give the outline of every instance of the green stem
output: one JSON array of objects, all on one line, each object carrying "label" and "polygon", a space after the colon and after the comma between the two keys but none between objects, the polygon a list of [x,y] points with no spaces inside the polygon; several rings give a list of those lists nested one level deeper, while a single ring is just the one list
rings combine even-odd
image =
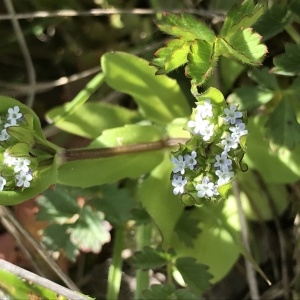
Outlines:
[{"label": "green stem", "polygon": [[[151,241],[152,228],[152,224],[148,224],[144,225],[138,226],[136,235],[137,245],[137,251],[141,251],[145,246],[150,245]],[[134,300],[137,300],[141,298],[141,292],[149,287],[149,274],[148,270],[146,271],[137,268],[136,273],[136,287],[134,295]]]},{"label": "green stem", "polygon": [[294,27],[292,24],[289,24],[285,26],[285,29],[286,31],[296,44],[299,45],[300,43],[300,36],[298,32]]},{"label": "green stem", "polygon": [[144,143],[128,145],[112,147],[105,148],[87,149],[64,149],[59,155],[63,162],[67,162],[77,160],[91,159],[100,158],[110,157],[129,154],[144,152],[151,151],[160,150],[171,147],[177,146],[181,143],[186,143],[188,139],[184,138],[178,138],[174,139],[170,139],[153,142]]},{"label": "green stem", "polygon": [[121,254],[123,249],[123,242],[124,238],[125,226],[119,226],[117,227],[116,228],[116,234],[114,239],[114,243],[112,260],[111,264],[109,268],[108,280],[107,293],[106,299],[109,300],[117,300],[120,290],[122,275],[122,258]]}]

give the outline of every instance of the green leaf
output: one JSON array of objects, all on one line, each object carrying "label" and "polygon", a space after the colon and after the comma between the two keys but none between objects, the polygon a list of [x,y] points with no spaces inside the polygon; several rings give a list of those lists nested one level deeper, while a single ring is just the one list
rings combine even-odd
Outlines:
[{"label": "green leaf", "polygon": [[[212,282],[217,282],[229,272],[240,255],[240,250],[233,237],[231,231],[239,230],[238,225],[239,223],[236,205],[234,201],[227,199],[224,201],[220,201],[217,205],[209,204],[205,204],[200,207],[196,207],[189,211],[192,217],[201,220],[200,226],[199,227],[201,231],[194,241],[194,245],[192,248],[186,247],[186,245],[177,235],[173,235],[173,239],[171,244],[178,257],[193,257],[200,263],[207,265],[209,267],[209,271],[213,276]],[[222,259],[220,259],[220,249],[222,249]]]},{"label": "green leaf", "polygon": [[103,213],[98,211],[93,211],[90,206],[84,206],[80,213],[79,219],[69,228],[71,241],[81,250],[84,252],[89,252],[98,253],[101,251],[103,244],[108,243],[111,239],[108,223],[105,221]]},{"label": "green leaf", "polygon": [[294,108],[290,103],[288,99],[282,98],[279,104],[277,105],[266,123],[266,132],[267,136],[274,147],[282,147],[290,149],[294,148],[296,144],[300,143],[300,125],[297,121]]},{"label": "green leaf", "polygon": [[174,294],[176,298],[174,299],[183,300],[197,300],[199,299],[193,292],[188,289],[177,289]]},{"label": "green leaf", "polygon": [[171,261],[174,255],[161,249],[155,249],[147,246],[143,248],[143,251],[139,251],[134,254],[133,259],[133,263],[135,267],[136,268],[145,270],[150,269],[156,269],[161,267]]},{"label": "green leaf", "polygon": [[278,83],[277,78],[274,74],[272,74],[268,68],[264,67],[259,69],[252,68],[248,73],[249,78],[250,78],[256,82],[259,85],[264,88],[272,90],[279,90],[280,88]]},{"label": "green leaf", "polygon": [[[169,153],[165,153],[164,160],[151,172],[147,178],[142,181],[139,187],[137,196],[142,205],[153,219],[160,231],[163,238],[163,245],[164,249],[168,249],[171,240],[174,234],[174,229],[179,218],[184,208],[176,196],[172,193],[172,189],[170,181],[170,175],[173,167],[172,166]],[[170,213],[170,208],[172,208],[172,213]]]},{"label": "green leaf", "polygon": [[279,2],[274,5],[270,6],[266,12],[260,19],[253,27],[255,31],[256,31],[262,36],[264,41],[268,40],[284,30],[285,26],[289,24],[291,21],[291,13],[288,9],[288,5],[285,3],[279,3]]},{"label": "green leaf", "polygon": [[59,127],[58,123],[65,120],[68,116],[72,114],[82,106],[99,87],[103,84],[104,80],[104,75],[103,73],[99,73],[89,81],[85,87],[79,92],[73,100],[65,105],[63,110],[53,116],[52,115],[51,122],[56,124],[55,125]]},{"label": "green leaf", "polygon": [[[105,103],[95,102],[90,103],[86,103],[78,109],[73,111],[72,114],[68,113],[65,117],[55,124],[55,126],[67,132],[88,138],[97,138],[102,132],[104,130],[115,127],[119,127],[137,120],[138,115],[135,111],[131,111],[125,108],[116,105],[112,105]],[[47,112],[47,119],[52,121],[67,111],[67,104],[65,105],[56,107]]]},{"label": "green leaf", "polygon": [[196,218],[191,216],[188,211],[184,211],[177,223],[175,229],[175,234],[177,234],[178,238],[183,241],[186,245],[188,247],[193,247],[194,243],[195,240],[200,232],[200,230],[198,226],[200,221],[200,220]]},{"label": "green leaf", "polygon": [[292,44],[286,44],[285,47],[285,53],[277,56],[273,59],[274,66],[275,66],[272,70],[273,73],[280,75],[292,76],[299,75],[300,73],[300,45]]},{"label": "green leaf", "polygon": [[267,53],[267,47],[261,43],[261,36],[253,31],[252,28],[247,28],[245,29],[236,31],[228,37],[218,39],[218,47],[217,49],[218,53],[222,53],[223,55],[237,59],[244,63],[252,65],[259,65],[262,61],[264,57]]},{"label": "green leaf", "polygon": [[48,249],[52,251],[56,251],[63,250],[65,254],[68,258],[69,259],[74,262],[79,253],[78,246],[71,241],[70,239],[70,235],[69,231],[70,227],[68,224],[50,224],[44,229],[43,230],[42,238],[42,242],[47,248]]},{"label": "green leaf", "polygon": [[122,225],[132,218],[131,211],[136,205],[136,201],[129,193],[126,189],[120,189],[117,184],[105,185],[101,188],[101,194],[102,194],[100,198],[96,198],[88,202],[90,205],[98,210],[103,212],[105,214],[106,218],[114,227]]},{"label": "green leaf", "polygon": [[280,149],[275,151],[270,148],[268,141],[264,138],[266,117],[261,117],[249,118],[247,126],[249,131],[247,139],[247,152],[244,158],[244,160],[250,169],[258,170],[264,181],[268,183],[290,183],[294,182],[300,178],[300,158],[298,154],[300,150],[300,145],[297,146],[291,151],[287,149]]},{"label": "green leaf", "polygon": [[272,100],[274,96],[274,92],[271,90],[263,88],[259,86],[246,86],[239,88],[235,89],[233,93],[228,96],[227,101],[238,106],[240,110],[249,110],[254,109],[262,105],[267,103]]},{"label": "green leaf", "polygon": [[214,32],[208,28],[205,24],[198,20],[190,14],[185,13],[179,16],[174,14],[168,14],[159,21],[158,26],[162,31],[169,34],[180,38],[186,41],[192,41],[196,39],[204,40],[211,44],[214,42],[215,36]]},{"label": "green leaf", "polygon": [[191,46],[191,51],[188,55],[188,64],[185,69],[187,76],[191,77],[191,83],[194,85],[200,85],[204,83],[211,74],[215,66],[217,61],[217,57],[215,55],[213,46],[207,42],[202,40],[195,40]]},{"label": "green leaf", "polygon": [[66,223],[73,218],[80,212],[80,208],[77,202],[75,197],[71,196],[68,192],[68,190],[63,188],[57,185],[56,188],[52,190],[45,191],[42,195],[37,198],[37,203],[39,207],[38,213],[36,215],[37,219],[40,220],[52,222],[56,222],[61,224]]},{"label": "green leaf", "polygon": [[153,284],[155,285],[151,285],[149,289],[143,291],[141,297],[141,299],[146,300],[154,300],[171,299],[175,299],[170,296],[175,292],[175,288],[173,285],[169,284],[161,284],[163,285]]},{"label": "green leaf", "polygon": [[247,0],[243,1],[241,5],[234,5],[228,12],[221,30],[220,35],[226,39],[237,32],[243,28],[246,28],[252,26],[264,13],[267,7],[267,2],[263,0],[258,1],[256,5],[254,4],[253,0]]},{"label": "green leaf", "polygon": [[[136,178],[139,176],[151,171],[156,165],[160,163],[163,158],[163,150],[152,151],[118,156],[95,159],[87,159],[79,161],[73,161],[65,163],[60,166],[58,176],[58,183],[71,186],[84,187],[96,186],[102,184],[115,182],[124,178]],[[128,125],[123,127],[105,130],[101,136],[92,143],[90,147],[95,148],[110,147],[150,142],[161,140],[163,133],[157,127],[153,126]]]},{"label": "green leaf", "polygon": [[[6,300],[13,299],[53,299],[68,300],[66,298],[58,294],[57,295],[57,291],[50,290],[46,288],[34,283],[30,281],[15,275],[15,274],[0,269],[0,291],[1,299],[8,299]],[[6,295],[2,292],[5,291]],[[87,298],[87,300],[92,298]]]},{"label": "green leaf", "polygon": [[176,267],[181,274],[185,282],[189,287],[192,291],[199,295],[203,295],[201,294],[210,287],[210,281],[212,277],[212,276],[207,270],[207,266],[197,262],[195,258],[189,257],[181,257],[176,260]]},{"label": "green leaf", "polygon": [[101,59],[101,64],[106,77],[106,82],[113,88],[118,91],[131,95],[137,103],[140,113],[146,118],[160,125],[164,125],[178,117],[185,117],[190,113],[190,109],[185,97],[176,81],[166,76],[155,76],[156,69],[148,64],[148,62],[140,58],[130,54],[118,52],[104,54]]},{"label": "green leaf", "polygon": [[155,66],[159,70],[155,74],[165,74],[187,63],[187,56],[190,51],[191,42],[187,42],[181,39],[175,39],[169,41],[165,47],[159,49],[155,54],[156,58],[151,61],[151,65]]}]

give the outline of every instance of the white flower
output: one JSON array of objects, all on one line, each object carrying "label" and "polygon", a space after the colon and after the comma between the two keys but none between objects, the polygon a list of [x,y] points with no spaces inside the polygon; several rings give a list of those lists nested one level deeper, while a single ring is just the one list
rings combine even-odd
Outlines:
[{"label": "white flower", "polygon": [[189,154],[184,155],[184,159],[185,165],[186,168],[190,168],[190,170],[193,170],[194,169],[194,165],[198,164],[197,163],[196,159],[194,159],[198,156],[197,155],[196,151],[192,151],[190,156]]},{"label": "white flower", "polygon": [[29,171],[29,167],[28,166],[30,165],[31,161],[29,159],[23,158],[17,158],[15,163],[14,166],[15,164],[14,170],[16,173],[19,172],[27,173]]},{"label": "white flower", "polygon": [[0,177],[0,191],[3,191],[3,189],[6,184],[6,179],[1,176]]},{"label": "white flower", "polygon": [[31,174],[29,173],[21,172],[15,176],[15,178],[17,181],[16,186],[20,187],[24,186],[22,187],[28,188],[30,186],[30,182],[33,178]]},{"label": "white flower", "polygon": [[176,195],[180,193],[180,194],[184,193],[184,188],[187,183],[187,179],[185,179],[181,176],[175,174],[172,181],[173,188],[174,186],[173,193]]},{"label": "white flower", "polygon": [[225,168],[230,168],[232,164],[232,160],[228,158],[227,152],[223,152],[221,155],[217,155],[215,156],[216,160],[215,164],[214,162],[214,167],[217,168],[219,167],[221,171]]},{"label": "white flower", "polygon": [[227,152],[228,152],[232,149],[236,149],[238,146],[238,140],[234,137],[233,137],[230,135],[227,136],[223,139],[222,139],[221,143],[224,147],[224,151]]},{"label": "white flower", "polygon": [[236,111],[237,108],[236,105],[231,104],[228,110],[228,108],[223,109],[226,116],[224,118],[225,123],[230,124],[235,124],[238,118],[241,118],[243,116],[242,112]]},{"label": "white flower", "polygon": [[188,127],[193,128],[193,132],[196,134],[200,134],[201,131],[204,125],[205,127],[207,123],[210,123],[206,120],[203,120],[200,115],[195,115],[195,121],[191,120],[187,123]]},{"label": "white flower", "polygon": [[218,170],[214,173],[219,177],[217,184],[220,186],[225,184],[229,182],[234,175],[234,172],[230,171],[226,168],[225,168],[221,171],[222,170]]},{"label": "white flower", "polygon": [[212,136],[214,132],[214,125],[209,123],[207,120],[205,120],[206,122],[203,121],[203,123],[202,127],[200,131],[200,135],[201,135],[204,141],[208,141]]},{"label": "white flower", "polygon": [[17,162],[17,158],[16,158],[12,156],[6,151],[4,153],[4,164],[8,165],[10,167],[15,166],[15,165]]},{"label": "white flower", "polygon": [[240,137],[244,135],[247,135],[248,134],[248,130],[245,129],[245,124],[241,122],[237,124],[236,125],[229,128],[229,129],[232,133],[231,135],[232,137],[237,139],[239,142]]},{"label": "white flower", "polygon": [[17,106],[13,107],[15,108],[9,108],[8,111],[8,115],[7,120],[9,120],[11,125],[16,125],[18,119],[22,118],[22,113],[20,113],[20,108]]},{"label": "white flower", "polygon": [[211,183],[209,179],[206,175],[202,180],[202,183],[196,185],[195,187],[198,192],[197,191],[197,195],[199,198],[203,198],[205,196],[212,197],[215,193],[215,189],[214,184],[212,181]]},{"label": "white flower", "polygon": [[6,129],[3,129],[1,132],[0,137],[0,141],[5,141],[9,139],[9,134],[8,134]]},{"label": "white flower", "polygon": [[185,172],[185,168],[186,166],[185,161],[182,155],[180,155],[176,158],[177,157],[172,157],[171,160],[174,166],[173,168],[173,172],[175,173],[180,172],[182,174],[186,173]]},{"label": "white flower", "polygon": [[211,101],[210,99],[205,99],[203,104],[199,104],[196,109],[196,115],[203,119],[207,117],[212,117],[213,115]]}]

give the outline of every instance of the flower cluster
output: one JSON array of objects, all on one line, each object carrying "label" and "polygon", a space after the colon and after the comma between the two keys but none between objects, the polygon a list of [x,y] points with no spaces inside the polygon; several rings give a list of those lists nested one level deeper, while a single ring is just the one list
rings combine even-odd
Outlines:
[{"label": "flower cluster", "polygon": [[20,126],[24,122],[23,115],[20,110],[19,106],[14,106],[13,108],[9,108],[6,115],[0,115],[0,153],[4,159],[0,165],[0,191],[3,191],[8,184],[11,190],[12,186],[20,188],[28,188],[33,177],[33,170],[29,168],[31,164],[31,160],[25,157],[12,156],[9,151],[10,147],[6,147],[12,137],[10,136],[8,128],[13,127]]},{"label": "flower cluster", "polygon": [[181,145],[180,149],[172,156],[171,160],[173,164],[172,180],[173,192],[176,195],[189,195],[193,201],[198,204],[204,199],[212,199],[216,201],[224,196],[221,187],[230,184],[234,177],[240,163],[240,158],[243,156],[245,147],[245,137],[248,133],[244,120],[243,112],[238,111],[236,106],[232,104],[228,107],[225,101],[222,103],[209,98],[205,98],[198,102],[190,120],[187,125],[192,136],[190,141],[185,145]]}]

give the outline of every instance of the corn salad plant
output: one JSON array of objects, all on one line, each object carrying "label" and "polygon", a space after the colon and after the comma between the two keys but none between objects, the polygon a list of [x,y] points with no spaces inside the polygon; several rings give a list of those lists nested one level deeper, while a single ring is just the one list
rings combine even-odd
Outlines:
[{"label": "corn salad plant", "polygon": [[[282,184],[296,181],[300,175],[298,150],[299,134],[299,102],[297,97],[299,68],[299,45],[287,43],[285,52],[274,59],[274,67],[271,71],[261,65],[269,52],[263,42],[281,31],[293,21],[299,22],[299,5],[293,0],[289,6],[275,5],[268,7],[266,1],[245,0],[241,5],[234,5],[228,12],[219,32],[215,32],[208,26],[190,14],[165,14],[156,22],[159,29],[170,36],[166,45],[158,50],[151,62],[125,52],[108,52],[101,57],[102,72],[94,77],[72,102],[50,109],[46,117],[51,124],[67,132],[76,134],[91,140],[89,146],[81,149],[64,149],[46,140],[39,120],[34,111],[17,100],[2,96],[0,102],[0,205],[15,205],[36,196],[39,206],[38,219],[48,221],[48,227],[44,229],[42,241],[52,251],[62,250],[70,260],[75,261],[80,250],[98,253],[104,244],[110,241],[111,226],[115,230],[112,260],[108,276],[107,299],[117,299],[121,283],[122,263],[121,253],[125,246],[124,235],[129,221],[134,221],[136,233],[136,252],[132,258],[136,271],[135,299],[198,299],[214,284],[228,273],[241,254],[250,260],[256,270],[265,278],[264,274],[240,241],[240,228],[235,200],[231,190],[234,179],[238,181],[245,211],[250,218],[255,218],[250,204],[252,200],[266,221],[272,218],[265,196],[259,192],[258,183],[252,170],[257,170],[274,200],[279,214],[287,207],[286,191]],[[87,102],[89,96],[104,83],[115,90],[131,96],[138,108],[134,110],[101,102]],[[165,75],[177,69],[184,72],[190,83],[190,92],[194,103],[192,108],[177,81]],[[232,83],[229,75],[236,77],[247,68],[250,79],[258,85],[239,87],[225,99]],[[148,269],[165,268],[166,284],[149,286]],[[224,86],[215,84],[214,75],[219,66],[229,74]],[[277,75],[291,76],[290,85],[283,89],[278,82]],[[76,200],[80,196],[86,200],[81,206]],[[285,23],[273,18],[280,14]],[[295,32],[290,29],[292,38],[297,38]],[[43,289],[35,292],[39,296],[43,295]],[[46,189],[55,184],[55,189]]]}]

